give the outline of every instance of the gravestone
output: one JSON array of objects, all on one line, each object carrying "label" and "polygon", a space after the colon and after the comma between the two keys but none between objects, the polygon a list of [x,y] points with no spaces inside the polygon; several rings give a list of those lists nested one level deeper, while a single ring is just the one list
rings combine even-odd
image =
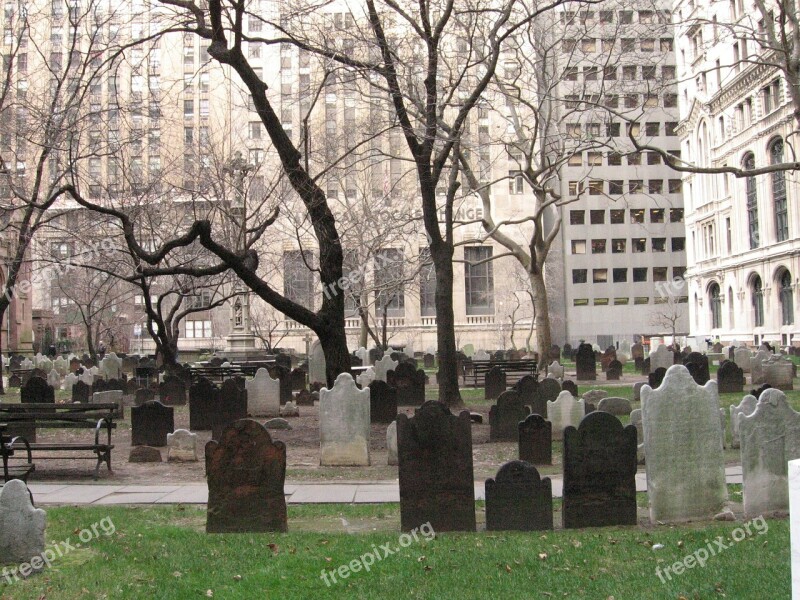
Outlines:
[{"label": "gravestone", "polygon": [[209,488],[206,532],[217,533],[287,531],[287,514],[284,490],[286,463],[286,446],[282,441],[273,442],[268,431],[258,422],[248,419],[242,419],[229,424],[222,432],[218,442],[213,440],[207,443],[205,450],[206,471]]},{"label": "gravestone", "polygon": [[300,412],[298,407],[294,401],[288,401],[284,406],[280,407],[280,416],[285,418],[286,417],[300,417]]},{"label": "gravestone", "polygon": [[576,379],[580,381],[592,380],[596,380],[596,357],[591,345],[586,343],[579,344],[576,356],[576,371],[577,369]]},{"label": "gravestone", "polygon": [[593,404],[597,404],[604,398],[608,397],[608,392],[604,390],[600,389],[593,389],[584,393],[582,397],[585,402],[589,402]]},{"label": "gravestone", "polygon": [[566,360],[570,360],[572,359],[572,355],[573,349],[571,344],[567,343],[566,342],[563,346],[562,353],[562,358]]},{"label": "gravestone", "polygon": [[552,440],[563,440],[563,433],[565,428],[569,426],[577,426],[585,415],[585,407],[583,399],[576,399],[569,391],[562,391],[554,402],[549,402],[547,407],[548,419],[552,424]]},{"label": "gravestone", "polygon": [[645,457],[644,450],[644,438],[642,417],[642,413],[641,409],[634,409],[630,414],[630,424],[636,428],[637,434],[637,460],[638,464],[644,464]]},{"label": "gravestone", "polygon": [[642,344],[637,342],[630,346],[630,355],[633,360],[639,359],[644,360],[645,356],[644,355],[644,348]]},{"label": "gravestone", "polygon": [[423,369],[416,369],[411,363],[400,363],[394,370],[388,372],[386,382],[397,389],[397,399],[399,405],[421,406],[425,401],[425,384],[427,377]]},{"label": "gravestone", "polygon": [[615,416],[626,416],[630,415],[632,408],[630,403],[627,399],[619,397],[608,397],[601,399],[597,407],[598,411],[606,412]]},{"label": "gravestone", "polygon": [[719,412],[719,401],[715,382],[709,381],[703,386],[698,386],[684,365],[675,365],[668,369],[662,385],[656,390],[646,385],[641,391],[648,492],[651,522],[667,522],[709,517],[719,513],[727,499],[727,492]]},{"label": "gravestone", "polygon": [[788,405],[785,394],[776,388],[763,393],[753,413],[749,415],[742,414],[739,418],[739,434],[740,438],[743,481],[743,500],[745,515],[755,516],[774,511],[785,511],[789,509],[788,461],[800,458],[800,413],[796,412]]},{"label": "gravestone", "polygon": [[606,412],[598,411],[585,416],[577,428],[568,425],[564,433],[563,527],[574,528],[637,524],[636,487],[635,479],[637,467],[637,439],[636,428],[631,425],[624,427],[616,417]]},{"label": "gravestone", "polygon": [[554,379],[548,377],[539,382],[537,393],[540,397],[540,401],[544,404],[546,410],[547,403],[555,400],[562,391],[562,387],[560,383]]},{"label": "gravestone", "polygon": [[368,352],[368,359],[367,364],[374,365],[374,363],[380,360],[384,356],[383,350],[376,348],[371,348]]},{"label": "gravestone", "polygon": [[95,404],[106,404],[113,403],[117,405],[117,409],[113,413],[114,419],[124,419],[124,410],[123,393],[118,390],[108,390],[106,391],[93,393],[90,398],[90,403]]},{"label": "gravestone", "polygon": [[[19,565],[25,563],[31,566],[32,558],[43,556],[45,551],[45,540],[46,514],[44,510],[35,508],[27,486],[22,480],[11,479],[0,490],[0,565]],[[39,567],[33,570],[38,571],[44,567],[39,560]],[[11,579],[3,570],[4,575],[10,583]]]},{"label": "gravestone", "polygon": [[31,377],[20,390],[20,401],[23,403],[46,403],[55,404],[55,390],[48,384],[46,380],[40,377]]},{"label": "gravestone", "polygon": [[[283,405],[292,399],[291,383],[289,379],[289,369],[280,365],[275,364],[273,365],[268,365],[266,369],[271,378],[278,381],[278,392],[279,404]],[[241,377],[240,382],[242,387],[245,388],[245,380]]]},{"label": "gravestone", "polygon": [[174,408],[165,406],[157,401],[151,401],[140,406],[136,406],[131,409],[131,445],[142,445],[156,447],[167,446],[167,435],[174,431]]},{"label": "gravestone", "polygon": [[392,423],[396,419],[398,408],[398,399],[397,401],[398,390],[385,382],[381,381],[374,381],[369,384],[370,396],[370,417],[371,423]]},{"label": "gravestone", "polygon": [[723,346],[720,342],[716,342],[712,347],[712,352],[718,354],[723,352]]},{"label": "gravestone", "polygon": [[387,382],[387,372],[396,369],[400,363],[392,359],[391,356],[386,355],[379,360],[375,362],[373,366],[375,374],[375,380]]},{"label": "gravestone", "polygon": [[416,410],[413,418],[401,413],[397,416],[401,518],[401,530],[408,531],[427,523],[437,532],[454,531],[474,531],[476,527],[471,426],[469,411],[463,411],[455,417],[444,403],[429,400]]},{"label": "gravestone", "polygon": [[129,453],[128,463],[162,463],[162,457],[159,448],[148,446],[140,445],[138,446],[132,446]]},{"label": "gravestone", "polygon": [[117,379],[121,377],[121,361],[114,356],[109,355],[103,358],[100,362],[100,373],[107,379]]},{"label": "gravestone", "polygon": [[749,373],[751,367],[750,363],[752,354],[748,348],[744,347],[739,347],[734,350],[734,362],[742,369],[744,373]]},{"label": "gravestone", "polygon": [[539,414],[546,417],[546,402],[542,401],[538,393],[538,383],[534,377],[530,375],[525,375],[517,381],[513,388],[517,391],[522,399],[523,404],[531,407],[531,413]]},{"label": "gravestone", "polygon": [[590,402],[586,402],[584,399],[584,405],[585,409],[584,411],[585,415],[595,411],[596,409],[596,405]]},{"label": "gravestone", "polygon": [[[633,396],[634,402],[641,402],[641,395],[640,397],[642,387],[647,384],[643,382],[638,382],[633,385]],[[654,386],[657,387],[659,386]]]},{"label": "gravestone", "polygon": [[298,391],[306,389],[306,373],[303,369],[299,368],[294,368],[290,373],[289,378],[291,386],[292,391]]},{"label": "gravestone", "polygon": [[198,435],[185,429],[178,429],[171,433],[167,434],[168,457],[167,462],[198,462],[196,451]]},{"label": "gravestone", "polygon": [[489,413],[490,435],[489,442],[510,441],[518,441],[518,425],[531,413],[529,407],[525,406],[519,393],[513,389],[502,393],[498,398],[496,404],[490,407]]},{"label": "gravestone", "polygon": [[247,411],[250,416],[273,417],[279,416],[280,408],[280,382],[270,376],[269,372],[264,368],[259,368],[252,379],[246,381],[245,385],[247,393]]},{"label": "gravestone", "polygon": [[324,353],[321,344],[319,340],[315,340],[310,349],[309,362],[309,382],[312,383],[317,382],[325,384],[327,380],[326,371],[326,363]]},{"label": "gravestone", "polygon": [[601,369],[607,373],[610,363],[617,360],[617,354],[616,350],[613,346],[607,348],[601,357]]},{"label": "gravestone", "polygon": [[56,369],[52,369],[48,374],[47,378],[47,382],[54,390],[61,389],[61,377]]},{"label": "gravestone", "polygon": [[248,403],[246,390],[242,388],[235,378],[224,380],[219,390],[216,403],[211,413],[211,420],[212,439],[219,440],[224,428],[231,423],[238,420],[247,418]]},{"label": "gravestone", "polygon": [[368,358],[368,353],[365,347],[359,347],[353,354],[358,357],[361,361],[362,366],[367,366],[370,364]]},{"label": "gravestone", "polygon": [[435,357],[433,354],[427,353],[423,356],[423,363],[426,369],[427,368],[434,368],[435,366]]},{"label": "gravestone", "polygon": [[794,366],[789,358],[775,355],[762,363],[763,375],[763,381],[776,389],[788,391],[793,389]]},{"label": "gravestone", "polygon": [[539,414],[531,414],[518,424],[518,441],[519,459],[533,464],[546,465],[552,464],[552,424]]},{"label": "gravestone", "polygon": [[566,380],[562,382],[562,391],[569,391],[574,397],[578,397],[579,393],[578,392],[578,386],[574,381],[570,380]]},{"label": "gravestone", "polygon": [[622,375],[623,368],[622,364],[619,360],[613,359],[615,360],[610,361],[606,370],[606,380],[620,380]]},{"label": "gravestone", "polygon": [[733,362],[725,360],[719,368],[717,374],[718,393],[742,393],[745,381],[744,371]]},{"label": "gravestone", "polygon": [[54,368],[62,377],[66,375],[69,371],[69,362],[63,357],[59,357],[54,360],[53,364]]},{"label": "gravestone", "polygon": [[758,402],[758,398],[753,395],[746,395],[738,405],[730,405],[729,409],[730,413],[731,431],[731,448],[740,448],[739,423],[741,415],[749,415],[754,411]]},{"label": "gravestone", "polygon": [[295,401],[298,406],[314,406],[315,397],[313,395],[313,393],[307,390],[301,390],[295,397]]},{"label": "gravestone", "polygon": [[497,399],[501,393],[505,391],[507,386],[505,373],[500,367],[494,366],[485,374],[484,389],[484,395],[485,399]]},{"label": "gravestone", "polygon": [[389,466],[395,466],[399,464],[398,457],[397,425],[396,421],[392,421],[387,428],[386,440],[388,456],[387,460]]},{"label": "gravestone", "polygon": [[359,385],[363,388],[369,386],[375,379],[375,372],[373,367],[369,367],[363,372],[356,376],[356,380]]},{"label": "gravestone", "polygon": [[491,357],[485,350],[479,350],[472,355],[473,362],[484,361],[489,361]]},{"label": "gravestone", "polygon": [[186,403],[186,384],[182,379],[174,375],[167,375],[159,385],[159,401],[166,406],[184,406]]},{"label": "gravestone", "polygon": [[[709,361],[707,356],[697,352],[692,352],[685,358],[683,362],[692,375],[695,381],[699,385],[703,385],[710,380],[709,365]],[[691,365],[697,365],[693,370]]]},{"label": "gravestone", "polygon": [[656,389],[660,387],[666,374],[667,369],[660,367],[648,375],[648,386],[652,388],[652,389]]},{"label": "gravestone", "polygon": [[151,389],[147,388],[141,388],[136,390],[134,397],[134,403],[136,406],[140,406],[146,402],[150,401],[155,399],[155,394]]},{"label": "gravestone", "polygon": [[772,354],[760,348],[759,351],[750,357],[750,361],[751,383],[754,385],[760,385],[766,382],[764,378],[764,373],[762,365]]},{"label": "gravestone", "polygon": [[650,373],[654,372],[659,368],[663,368],[666,370],[674,364],[674,353],[669,350],[664,344],[658,346],[655,350],[651,352],[649,356],[650,362]]},{"label": "gravestone", "polygon": [[549,478],[541,478],[537,470],[532,464],[518,460],[506,463],[499,470],[495,478],[486,480],[485,486],[486,506],[486,528],[490,531],[514,530],[519,531],[553,530],[552,486]]},{"label": "gravestone", "polygon": [[557,379],[563,379],[565,370],[561,364],[554,360],[548,367],[547,370],[548,376]]},{"label": "gravestone", "polygon": [[87,384],[82,380],[78,380],[72,387],[72,402],[88,403],[89,399],[91,395],[91,386]]},{"label": "gravestone", "polygon": [[219,403],[219,388],[206,378],[201,378],[191,386],[189,390],[189,404],[190,430],[195,431],[210,431],[212,427],[213,412]]},{"label": "gravestone", "polygon": [[370,466],[369,444],[370,432],[370,389],[358,390],[350,373],[343,373],[338,375],[332,389],[323,388],[320,392],[319,412],[320,462],[321,466]]}]

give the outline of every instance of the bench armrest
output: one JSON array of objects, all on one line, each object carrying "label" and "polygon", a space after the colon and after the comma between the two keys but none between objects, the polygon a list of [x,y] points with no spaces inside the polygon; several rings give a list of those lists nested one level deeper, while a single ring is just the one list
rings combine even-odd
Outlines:
[{"label": "bench armrest", "polygon": [[[30,444],[26,438],[22,436],[16,436],[11,439],[9,446],[13,446],[17,441],[21,441],[24,445],[26,450],[27,455],[27,459],[28,464],[32,464],[32,456]],[[4,452],[4,459],[6,456]]]},{"label": "bench armrest", "polygon": [[113,419],[110,417],[103,417],[99,419],[95,428],[95,445],[99,447],[99,436],[102,429],[105,428],[107,431],[108,441],[108,445],[112,444],[111,443],[111,434],[113,426]]}]

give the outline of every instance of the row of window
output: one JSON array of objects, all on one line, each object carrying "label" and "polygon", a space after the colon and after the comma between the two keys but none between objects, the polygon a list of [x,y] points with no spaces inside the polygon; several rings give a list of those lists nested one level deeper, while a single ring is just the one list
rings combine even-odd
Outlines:
[{"label": "row of window", "polygon": [[[630,298],[626,297],[617,297],[612,299],[606,298],[595,298],[591,301],[591,305],[597,306],[618,305],[631,305]],[[646,296],[634,297],[632,305],[645,305],[650,304],[651,297]],[[590,299],[586,298],[577,298],[573,300],[573,306],[590,306]],[[670,298],[657,296],[653,298],[653,304],[666,304]],[[679,297],[675,299],[679,303],[687,303],[689,298],[683,297]]]},{"label": "row of window", "polygon": [[[599,137],[604,125],[606,137],[621,137],[622,123],[616,122],[611,122],[603,124],[595,122],[581,123],[567,123],[567,132],[574,137],[580,137],[582,130],[588,135],[594,137]],[[661,123],[647,121],[644,127],[644,134],[648,137],[657,137],[661,135]],[[594,96],[585,96],[582,101],[578,95],[568,95],[564,97],[576,107],[582,102],[596,104]],[[639,122],[626,123],[626,135],[637,137],[642,134],[642,128]],[[671,137],[676,137],[677,122],[665,122],[664,127],[664,135]]]},{"label": "row of window", "polygon": [[[623,238],[615,238],[610,240],[611,253],[627,253],[627,239]],[[607,252],[608,240],[604,239],[591,239],[591,254],[603,254]],[[647,251],[647,242],[648,238],[632,238],[630,246],[632,253],[643,253]],[[587,246],[587,239],[571,240],[571,253],[574,255],[586,254]],[[667,252],[667,238],[650,238],[652,252]],[[670,239],[670,250],[675,252],[685,251],[685,237],[674,237]]]},{"label": "row of window", "polygon": [[[606,209],[589,209],[590,224],[599,225],[604,225],[606,222]],[[649,209],[649,223],[666,223],[667,209],[659,208]],[[625,224],[625,209],[609,209],[609,224]],[[581,225],[585,224],[586,210],[570,210],[570,225]],[[630,222],[640,224],[645,222],[646,209],[629,209],[630,215]],[[683,221],[684,215],[684,209],[680,208],[670,208],[668,214],[670,223],[679,223]]]},{"label": "row of window", "polygon": [[636,52],[638,43],[638,50],[643,53],[652,53],[658,50],[663,53],[673,52],[674,44],[672,38],[600,38],[598,43],[598,38],[584,37],[579,40],[572,38],[567,38],[562,41],[562,53],[571,54],[578,49],[585,54],[600,52],[607,54],[614,51],[618,44],[622,53]]},{"label": "row of window", "polygon": [[[787,270],[782,273],[778,282],[778,299],[781,309],[781,325],[794,325],[794,304],[792,280],[791,273]],[[753,326],[758,327],[763,327],[765,323],[764,314],[764,295],[762,279],[757,275],[752,278],[750,290],[753,319]],[[720,287],[717,283],[712,283],[708,289],[709,305],[712,328],[717,329],[722,327],[722,297]],[[729,286],[727,298],[729,313],[729,327],[733,328],[735,323],[734,291]],[[700,318],[698,297],[695,295],[696,320]]]},{"label": "row of window", "polygon": [[[645,187],[645,180],[628,180],[626,187],[624,180],[612,180],[606,181],[599,179],[591,179],[587,182],[583,181],[568,181],[568,191],[570,196],[575,197],[582,195],[586,189],[589,195],[621,195],[626,193],[631,194],[664,194],[664,180],[658,179],[648,180]],[[682,193],[682,179],[668,179],[667,192],[671,194]]]},{"label": "row of window", "polygon": [[[612,283],[624,283],[628,282],[628,268],[615,268],[611,269],[603,268],[592,269],[592,283],[608,283],[609,271],[611,271]],[[636,267],[631,269],[632,273],[632,282],[648,282],[649,267]],[[572,280],[573,284],[582,284],[588,282],[588,269],[572,269]],[[667,281],[668,271],[669,267],[652,267],[652,282],[658,282]],[[673,278],[678,277],[682,278],[685,272],[685,267],[672,267],[672,272]]]},{"label": "row of window", "polygon": [[[775,217],[776,241],[781,242],[787,240],[789,236],[789,224],[785,171],[776,171],[770,174],[773,209]],[[745,187],[746,195],[746,207],[748,219],[749,241],[750,248],[754,249],[760,247],[759,218],[756,176],[746,177]],[[770,164],[780,164],[784,162],[784,142],[780,137],[770,142],[769,150]],[[750,152],[743,158],[743,168],[748,170],[756,167],[754,154]]]},{"label": "row of window", "polygon": [[564,11],[562,14],[562,22],[566,24],[580,23],[584,24],[593,23],[596,19],[599,24],[613,24],[617,22],[624,25],[631,24],[635,22],[642,24],[669,24],[671,21],[671,11],[667,10],[653,11],[655,10],[641,10],[637,11],[627,10],[621,10],[617,11],[609,10],[594,11],[590,10],[582,11]]}]

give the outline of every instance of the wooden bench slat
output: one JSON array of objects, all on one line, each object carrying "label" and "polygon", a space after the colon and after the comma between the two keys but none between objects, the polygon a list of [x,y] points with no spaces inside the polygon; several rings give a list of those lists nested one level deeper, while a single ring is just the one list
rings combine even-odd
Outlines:
[{"label": "wooden bench slat", "polygon": [[[69,443],[41,443],[37,442],[29,444],[32,451],[35,450],[49,451],[64,450],[93,450],[97,449],[102,451],[113,449],[115,445],[101,444]],[[24,445],[21,444],[13,446],[15,450],[24,449]]]}]

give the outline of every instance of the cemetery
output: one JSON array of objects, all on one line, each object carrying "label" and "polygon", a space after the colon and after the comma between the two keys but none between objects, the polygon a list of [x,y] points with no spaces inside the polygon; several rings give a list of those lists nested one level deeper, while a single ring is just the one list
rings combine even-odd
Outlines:
[{"label": "cemetery", "polygon": [[[137,366],[101,373],[72,362],[75,372],[28,374],[7,391],[0,406],[4,485],[0,490],[0,524],[10,519],[0,534],[0,555],[6,563],[21,564],[20,555],[38,556],[45,540],[108,517],[122,540],[100,536],[73,556],[90,573],[99,568],[94,554],[113,558],[120,581],[90,584],[99,594],[117,590],[120,597],[138,597],[166,578],[172,588],[246,597],[272,580],[298,598],[310,595],[389,594],[384,584],[367,573],[340,586],[320,582],[318,575],[406,532],[434,531],[380,566],[383,574],[408,577],[412,587],[432,593],[446,588],[458,570],[458,581],[503,575],[505,593],[533,577],[554,596],[580,590],[592,596],[704,597],[723,592],[730,597],[753,597],[759,584],[789,590],[790,460],[800,459],[800,397],[776,372],[764,371],[757,389],[738,363],[709,364],[701,353],[672,354],[663,345],[650,354],[650,368],[659,370],[659,382],[608,350],[591,360],[579,345],[574,357],[560,357],[548,364],[547,373],[519,372],[513,361],[491,360],[480,387],[470,387],[470,357],[464,356],[463,406],[449,407],[435,400],[438,357],[386,356],[370,366],[371,378],[340,373],[331,387],[307,377],[313,370],[302,355],[285,356],[291,367],[276,369],[274,358],[253,365],[186,365],[171,373],[137,378]],[[661,581],[655,568],[666,568],[717,536],[724,535],[761,518],[769,532],[751,535],[700,569]],[[205,576],[197,558],[177,550],[129,584],[121,584],[125,568],[175,535],[214,555],[224,576]],[[0,579],[2,597],[29,598],[55,584],[65,598],[75,589],[67,575],[75,568],[67,559],[58,574]],[[252,565],[232,534],[245,537],[274,568]],[[756,576],[738,576],[742,564],[761,565]],[[579,562],[590,566],[585,574],[563,575]],[[619,370],[619,378],[596,377],[604,367]],[[20,550],[20,526],[33,537]],[[752,356],[749,366],[777,360]],[[282,398],[282,379],[290,391]]]}]

